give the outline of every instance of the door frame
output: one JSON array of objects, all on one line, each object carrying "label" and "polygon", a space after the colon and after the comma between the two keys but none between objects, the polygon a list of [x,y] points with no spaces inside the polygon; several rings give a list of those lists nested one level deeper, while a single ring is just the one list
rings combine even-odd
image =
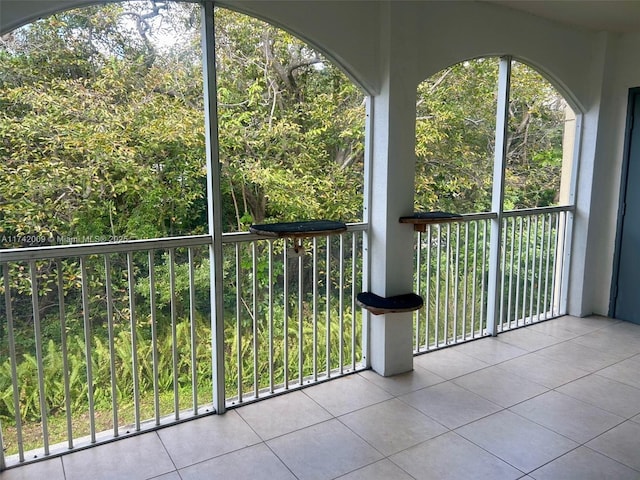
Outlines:
[{"label": "door frame", "polygon": [[[636,102],[640,102],[640,86],[629,89],[627,104],[627,111],[625,125],[625,134],[622,167],[621,170],[620,190],[616,228],[615,248],[614,252],[608,316],[615,319],[618,290],[618,281],[620,261],[620,253],[622,242],[626,204],[626,199],[631,151],[631,134],[634,121],[634,112]],[[640,122],[640,118],[635,121]]]}]

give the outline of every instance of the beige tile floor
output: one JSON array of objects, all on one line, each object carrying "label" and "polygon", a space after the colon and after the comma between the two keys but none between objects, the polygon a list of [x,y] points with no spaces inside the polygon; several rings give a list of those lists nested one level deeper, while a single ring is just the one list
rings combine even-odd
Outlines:
[{"label": "beige tile floor", "polygon": [[599,317],[584,318],[565,317],[415,358],[414,372],[386,379],[368,371],[228,411],[225,415],[207,417],[0,473],[0,480],[75,480],[128,479],[188,480],[209,479],[341,479],[345,480],[408,479],[591,479],[640,480],[640,326]]}]

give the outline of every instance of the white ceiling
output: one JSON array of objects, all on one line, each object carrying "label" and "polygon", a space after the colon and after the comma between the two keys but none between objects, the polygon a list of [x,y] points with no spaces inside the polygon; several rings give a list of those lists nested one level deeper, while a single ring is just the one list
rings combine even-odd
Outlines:
[{"label": "white ceiling", "polygon": [[640,0],[488,0],[489,2],[522,11],[557,22],[591,30],[624,33],[640,32]]},{"label": "white ceiling", "polygon": [[[623,33],[640,32],[640,0],[485,0],[491,3],[518,10],[561,23],[591,30]],[[69,7],[75,4],[90,3],[100,0],[0,0],[0,33],[5,32],[56,10],[60,7]]]}]

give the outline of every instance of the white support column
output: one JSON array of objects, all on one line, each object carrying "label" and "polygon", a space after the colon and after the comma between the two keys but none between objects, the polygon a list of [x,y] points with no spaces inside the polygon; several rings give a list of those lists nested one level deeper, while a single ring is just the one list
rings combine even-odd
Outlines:
[{"label": "white support column", "polygon": [[212,243],[210,247],[210,276],[212,309],[211,314],[212,338],[213,385],[213,406],[218,414],[225,413],[224,330],[223,307],[222,260],[222,219],[220,178],[221,168],[219,160],[216,71],[215,62],[214,7],[213,1],[205,1],[201,8],[201,21],[202,27],[201,36],[204,83],[205,127],[207,179],[208,217],[209,233],[212,237]]},{"label": "white support column", "polygon": [[[413,231],[410,225],[399,223],[399,218],[413,211],[415,164],[415,87],[406,82],[401,68],[394,66],[393,45],[394,40],[389,33],[394,14],[386,3],[387,12],[383,12],[384,23],[380,26],[385,32],[381,45],[382,55],[387,61],[383,71],[384,80],[380,94],[375,97],[375,115],[372,122],[373,135],[370,177],[370,204],[369,259],[370,265],[369,290],[381,296],[392,296],[413,291]],[[369,314],[370,342],[370,365],[377,373],[386,376],[407,372],[413,370],[413,326],[411,312],[373,316]]]},{"label": "white support column", "polygon": [[[375,117],[375,104],[374,97],[368,96],[366,99],[366,113],[365,134],[364,157],[365,158],[364,169],[363,221],[371,226],[371,200],[372,196],[371,185],[372,154],[373,148],[373,121]],[[371,333],[371,316],[367,310],[362,309],[362,347],[363,363],[366,368],[371,368],[371,363],[370,337]],[[369,231],[365,231],[363,235],[362,256],[362,285],[366,291],[371,284],[370,279],[371,270],[370,239]]]},{"label": "white support column", "polygon": [[496,218],[491,220],[491,226],[487,310],[487,330],[493,336],[497,336],[497,327],[499,319],[501,291],[501,274],[500,267],[503,215],[503,208],[507,146],[508,122],[510,89],[511,57],[501,57],[499,66],[498,97],[496,119],[495,150],[492,199],[492,212],[496,213]]}]

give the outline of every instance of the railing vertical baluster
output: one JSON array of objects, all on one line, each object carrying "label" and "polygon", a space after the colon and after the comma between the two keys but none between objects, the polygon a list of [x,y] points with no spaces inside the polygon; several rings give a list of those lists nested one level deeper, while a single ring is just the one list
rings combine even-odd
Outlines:
[{"label": "railing vertical baluster", "polygon": [[92,365],[91,338],[92,337],[89,310],[88,284],[86,268],[86,257],[80,256],[81,283],[84,328],[87,383],[90,431],[91,444],[96,442],[95,420],[94,399],[94,391]]},{"label": "railing vertical baluster", "polygon": [[351,298],[351,353],[352,359],[351,366],[352,370],[356,370],[356,298],[357,294],[356,285],[357,279],[356,270],[357,234],[353,232],[351,233],[352,239],[352,259]]},{"label": "railing vertical baluster", "polygon": [[179,418],[179,384],[178,361],[177,318],[177,301],[175,271],[175,248],[169,248],[169,282],[170,280],[171,316],[172,356],[172,362],[174,405],[174,416],[177,421]]},{"label": "railing vertical baluster", "polygon": [[486,219],[484,222],[483,237],[485,240],[485,247],[483,250],[482,265],[482,269],[481,292],[480,315],[480,324],[481,332],[486,329],[486,324],[483,329],[483,323],[486,322],[485,310],[485,306],[487,301],[487,293],[485,288],[486,284],[486,277],[485,272],[487,272],[487,252],[486,245],[490,242],[487,242],[487,230],[488,222]]},{"label": "railing vertical baluster", "polygon": [[[429,350],[429,329],[431,305],[431,225],[427,225],[426,238],[427,236],[427,265],[425,277],[424,294],[424,344],[425,350]],[[422,247],[423,239],[418,243],[418,247],[422,252]]]},{"label": "railing vertical baluster", "polygon": [[259,330],[258,319],[258,290],[257,257],[256,251],[257,247],[257,242],[253,241],[252,244],[252,300],[253,346],[254,394],[255,398],[259,398],[259,383],[258,350],[259,346],[258,341]]},{"label": "railing vertical baluster", "polygon": [[[421,258],[422,232],[417,232],[416,257],[416,268],[415,277],[416,291],[419,296],[422,289],[420,269],[421,271]],[[414,330],[415,340],[414,351],[417,352],[420,350],[420,315],[421,309],[417,309],[415,313],[415,332]]]},{"label": "railing vertical baluster", "polygon": [[567,272],[565,268],[565,262],[566,258],[565,253],[566,249],[566,245],[569,227],[568,225],[569,221],[569,212],[559,212],[562,216],[562,242],[560,246],[561,257],[560,258],[560,268],[558,276],[560,283],[558,286],[558,315],[563,315],[567,313],[566,308],[566,300],[563,300],[563,297],[566,297],[567,289],[569,288],[565,281],[566,280]]},{"label": "railing vertical baluster", "polygon": [[339,373],[344,374],[344,235],[340,233],[339,238]]},{"label": "railing vertical baluster", "polygon": [[312,242],[312,265],[313,271],[312,273],[313,277],[312,286],[313,294],[312,311],[313,333],[312,371],[313,379],[314,383],[318,378],[318,364],[317,366],[318,357],[317,353],[318,347],[318,259],[317,252],[318,248],[317,237],[313,237]]},{"label": "railing vertical baluster", "polygon": [[[436,264],[436,279],[435,286],[436,290],[435,305],[435,346],[437,349],[439,345],[440,311],[440,284],[441,262],[441,225],[437,223],[437,241],[438,239],[436,255],[437,253]],[[445,338],[446,341],[446,335]]]},{"label": "railing vertical baluster", "polygon": [[563,248],[565,231],[565,215],[560,211],[557,218],[556,247],[557,252],[555,261],[557,265],[554,277],[555,280],[554,291],[555,298],[554,317],[560,315],[560,304],[562,296],[561,289],[563,281],[562,277],[564,258],[564,252]]},{"label": "railing vertical baluster", "polygon": [[533,243],[533,247],[531,259],[531,279],[529,301],[529,323],[533,323],[533,310],[535,290],[536,260],[538,231],[539,223],[539,217],[535,216],[537,217],[533,217],[534,223]]},{"label": "railing vertical baluster", "polygon": [[569,245],[571,237],[571,226],[569,224],[572,217],[572,213],[566,211],[558,213],[562,215],[562,233],[561,240],[558,241],[561,254],[561,268],[559,271],[558,275],[560,282],[558,286],[558,295],[559,299],[558,308],[558,315],[566,314],[567,308],[567,297],[569,286],[569,278],[568,265],[566,264],[567,256],[566,250]]},{"label": "railing vertical baluster", "polygon": [[129,286],[129,303],[131,331],[132,363],[134,412],[135,431],[140,431],[141,424],[140,411],[140,398],[139,375],[137,344],[137,324],[135,314],[135,281],[134,274],[133,253],[128,251],[127,256],[128,282]]},{"label": "railing vertical baluster", "polygon": [[71,411],[70,381],[69,376],[68,351],[66,317],[64,293],[64,281],[61,262],[58,258],[56,261],[57,283],[57,290],[59,306],[60,333],[61,339],[62,369],[65,399],[65,414],[66,420],[68,448],[73,450],[73,433]]},{"label": "railing vertical baluster", "polygon": [[510,328],[513,320],[517,320],[513,316],[514,312],[512,308],[513,306],[512,302],[513,294],[513,272],[515,261],[514,257],[515,237],[516,224],[515,220],[512,216],[510,219],[509,217],[510,226],[509,228],[511,232],[510,239],[510,250],[509,257],[510,261],[509,272],[508,303],[507,310],[507,323]]},{"label": "railing vertical baluster", "polygon": [[549,318],[548,290],[549,284],[549,270],[551,255],[551,239],[553,230],[552,223],[552,214],[550,213],[547,215],[549,228],[548,227],[547,238],[546,260],[545,273],[544,296],[544,315],[545,319]]},{"label": "railing vertical baluster", "polygon": [[285,238],[283,248],[283,280],[284,284],[283,289],[284,293],[283,298],[283,356],[284,382],[284,388],[288,389],[289,376],[288,345],[288,328],[289,306],[288,297],[289,299],[289,285],[288,264],[287,245],[287,241]]},{"label": "railing vertical baluster", "polygon": [[[427,225],[427,240],[428,244],[427,253],[427,261],[426,282],[425,305],[425,342],[426,350],[429,350],[430,343],[429,338],[430,313],[431,283],[431,225]],[[420,243],[420,249],[422,249],[422,245]]]},{"label": "railing vertical baluster", "polygon": [[[501,257],[501,264],[500,273],[498,277],[500,296],[499,315],[496,327],[498,331],[505,331],[505,288],[506,260],[507,225],[508,223],[508,218],[503,218],[502,238]],[[507,329],[509,328],[509,324],[507,322]]]},{"label": "railing vertical baluster", "polygon": [[456,221],[456,235],[455,258],[454,276],[453,280],[454,286],[454,306],[453,329],[453,341],[455,344],[458,340],[458,306],[459,280],[460,247],[460,224]]},{"label": "railing vertical baluster", "polygon": [[12,382],[14,415],[16,427],[16,437],[19,461],[23,463],[25,459],[24,454],[22,420],[20,406],[19,387],[17,371],[17,360],[15,344],[15,337],[12,308],[9,263],[2,263],[3,271],[5,302],[5,309],[7,324],[7,332],[9,348],[11,374]]},{"label": "railing vertical baluster", "polygon": [[[475,338],[476,334],[475,322],[476,316],[476,292],[478,280],[477,277],[477,272],[478,240],[478,223],[477,220],[474,224],[474,243],[473,266],[472,268],[473,272],[472,295],[471,327],[471,338]],[[483,240],[482,251],[486,248]]]},{"label": "railing vertical baluster", "polygon": [[331,275],[330,271],[331,265],[331,250],[330,246],[331,244],[329,235],[326,238],[326,265],[325,269],[326,297],[325,301],[326,309],[325,313],[326,329],[326,372],[327,378],[331,378],[331,332],[330,309],[331,283]]},{"label": "railing vertical baluster", "polygon": [[154,249],[148,251],[148,262],[149,280],[151,331],[152,374],[153,378],[154,404],[154,417],[156,426],[160,425],[160,416],[161,416],[159,400],[159,368],[158,349],[157,326],[157,313],[156,296],[155,273],[155,258]]},{"label": "railing vertical baluster", "polygon": [[189,291],[190,332],[191,354],[191,366],[192,388],[192,402],[194,415],[198,415],[198,387],[197,364],[197,353],[196,310],[195,285],[194,256],[193,247],[189,247],[188,252]]},{"label": "railing vertical baluster", "polygon": [[[235,271],[236,293],[236,351],[237,373],[237,396],[238,402],[243,402],[243,376],[242,341],[241,307],[241,274],[240,243],[235,243]],[[285,270],[286,268],[286,261],[285,263]]]},{"label": "railing vertical baluster", "polygon": [[46,398],[46,394],[44,382],[44,364],[42,346],[42,338],[38,292],[37,268],[35,261],[29,261],[31,286],[33,319],[35,342],[38,382],[39,402],[43,440],[44,454],[49,455],[48,412]]},{"label": "railing vertical baluster", "polygon": [[526,324],[527,312],[529,279],[530,267],[529,269],[531,242],[531,216],[527,215],[526,220],[525,248],[524,253],[525,257],[524,264],[524,274],[522,296],[522,302],[521,325]]},{"label": "railing vertical baluster", "polygon": [[107,327],[108,331],[110,380],[112,403],[113,434],[115,438],[119,436],[118,403],[117,377],[115,361],[116,352],[115,348],[113,308],[113,291],[111,269],[111,263],[109,254],[104,254],[105,270],[105,286],[107,314]]},{"label": "railing vertical baluster", "polygon": [[522,314],[521,323],[523,326],[526,322],[527,314],[526,316],[528,283],[529,271],[529,254],[531,246],[531,216],[527,216],[526,240],[525,261],[524,265],[525,267],[523,284],[522,305]]},{"label": "railing vertical baluster", "polygon": [[304,258],[304,251],[302,248],[298,254],[298,384],[303,386],[304,378],[304,319],[304,284],[303,280],[304,276],[303,262]]},{"label": "railing vertical baluster", "polygon": [[516,325],[518,325],[519,319],[519,314],[520,310],[519,305],[520,294],[522,262],[522,254],[523,222],[524,218],[520,217],[518,219],[518,265],[516,280],[516,291],[514,311],[514,321]]},{"label": "railing vertical baluster", "polygon": [[259,397],[259,386],[258,347],[258,332],[259,328],[258,321],[258,292],[257,263],[257,256],[256,251],[258,242],[254,241],[251,243],[252,263],[252,335],[253,357],[253,372],[254,394],[255,399]]},{"label": "railing vertical baluster", "polygon": [[541,303],[542,292],[543,276],[543,263],[545,252],[544,245],[545,241],[546,223],[546,217],[544,214],[539,218],[542,223],[542,227],[540,237],[540,252],[538,270],[538,289],[537,293],[536,316],[536,322],[540,321],[541,309],[540,311]]},{"label": "railing vertical baluster", "polygon": [[559,270],[559,263],[561,260],[562,255],[559,252],[559,244],[558,239],[561,237],[560,232],[560,214],[558,213],[555,218],[555,229],[554,242],[555,246],[554,249],[553,270],[551,292],[552,292],[550,309],[552,318],[556,313],[556,305],[558,301],[556,292],[557,284],[556,277]]},{"label": "railing vertical baluster", "polygon": [[6,465],[4,452],[5,450],[3,436],[2,426],[2,422],[0,420],[0,473],[4,470],[6,469]]},{"label": "railing vertical baluster", "polygon": [[462,337],[463,341],[467,339],[467,314],[468,292],[468,263],[469,259],[468,255],[469,249],[469,223],[465,221],[464,228],[465,234],[464,247],[464,267],[463,274],[464,276],[463,293],[462,332]]},{"label": "railing vertical baluster", "polygon": [[269,372],[269,392],[274,393],[274,371],[273,367],[274,363],[274,347],[273,308],[274,304],[273,291],[273,240],[269,239],[268,242],[268,280],[268,326],[269,338],[268,336],[269,348],[269,364],[268,368]]},{"label": "railing vertical baluster", "polygon": [[450,343],[449,324],[449,304],[450,282],[450,268],[451,246],[451,224],[447,222],[446,231],[446,251],[445,274],[445,292],[444,315],[444,330],[443,339],[446,345]]}]

